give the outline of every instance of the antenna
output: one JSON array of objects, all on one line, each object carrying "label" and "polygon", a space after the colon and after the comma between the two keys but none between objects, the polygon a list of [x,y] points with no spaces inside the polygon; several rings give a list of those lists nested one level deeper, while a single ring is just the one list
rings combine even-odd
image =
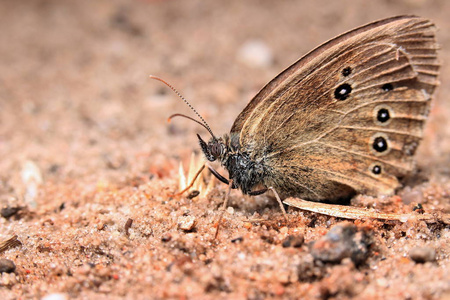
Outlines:
[{"label": "antenna", "polygon": [[212,136],[214,139],[215,137],[209,127],[208,127],[204,124],[193,118],[183,114],[175,113],[177,114],[173,114],[168,118],[168,122],[170,122],[173,117],[177,117],[177,116],[186,118],[193,121],[197,123],[203,127],[208,130],[208,131]]},{"label": "antenna", "polygon": [[163,83],[175,92],[189,107],[199,118],[202,122],[202,123],[192,118],[182,114],[174,114],[169,117],[169,122],[171,118],[178,116],[184,117],[196,122],[201,125],[206,129],[208,130],[208,131],[215,140],[216,138],[209,126],[203,118],[197,111],[180,93],[171,85],[164,80],[158,77],[153,75],[149,75],[150,78],[153,79],[157,80]]}]

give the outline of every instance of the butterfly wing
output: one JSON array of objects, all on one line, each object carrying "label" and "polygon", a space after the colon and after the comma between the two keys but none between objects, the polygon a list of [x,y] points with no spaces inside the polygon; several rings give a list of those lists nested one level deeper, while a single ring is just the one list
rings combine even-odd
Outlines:
[{"label": "butterfly wing", "polygon": [[238,134],[242,150],[250,154],[253,160],[264,164],[270,174],[264,184],[276,187],[282,194],[297,196],[312,200],[336,200],[350,196],[355,192],[371,194],[390,194],[398,185],[398,178],[408,173],[413,167],[412,157],[423,134],[423,126],[428,114],[431,97],[436,87],[439,67],[437,59],[434,25],[428,20],[411,16],[400,16],[376,22],[348,32],[322,45],[302,58],[278,76],[261,90],[238,117],[231,130],[231,134]]}]

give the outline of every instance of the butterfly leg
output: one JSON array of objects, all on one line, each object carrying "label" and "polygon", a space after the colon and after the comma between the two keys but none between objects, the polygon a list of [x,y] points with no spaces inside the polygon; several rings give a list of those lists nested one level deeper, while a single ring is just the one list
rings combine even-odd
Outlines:
[{"label": "butterfly leg", "polygon": [[228,190],[224,201],[222,206],[218,221],[214,239],[216,239],[217,238],[220,226],[220,223],[222,219],[227,206],[230,194],[233,185],[233,181],[231,178],[229,181]]},{"label": "butterfly leg", "polygon": [[[230,181],[216,171],[215,169],[208,165],[208,168],[213,175],[220,181],[228,185]],[[234,183],[232,186],[233,189],[236,189],[237,187]]]},{"label": "butterfly leg", "polygon": [[261,195],[262,194],[266,192],[267,192],[268,188],[265,188],[260,190],[254,191],[250,191],[248,194],[248,195],[253,196]]},{"label": "butterfly leg", "polygon": [[176,197],[181,195],[191,188],[194,184],[194,183],[198,177],[204,169],[205,168],[205,164],[203,164],[201,168],[198,170],[190,184],[184,189],[178,193],[169,195],[169,197]]},{"label": "butterfly leg", "polygon": [[268,187],[270,188],[265,188],[260,190],[254,191],[249,192],[248,194],[252,196],[260,195],[268,191],[269,190],[271,190],[274,194],[280,207],[286,221],[288,221],[287,214],[285,210],[282,202],[278,194],[273,187]]},{"label": "butterfly leg", "polygon": [[284,207],[282,202],[278,194],[274,188],[272,187],[268,187],[267,189],[272,191],[275,196],[280,207],[286,221],[287,223],[288,221],[288,219],[287,214]]}]

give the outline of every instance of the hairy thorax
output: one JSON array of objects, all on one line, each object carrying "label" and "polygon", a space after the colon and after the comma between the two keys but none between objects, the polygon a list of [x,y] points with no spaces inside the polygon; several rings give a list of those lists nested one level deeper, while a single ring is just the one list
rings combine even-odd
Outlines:
[{"label": "hairy thorax", "polygon": [[233,136],[224,135],[223,139],[227,147],[227,151],[223,156],[221,161],[223,166],[226,168],[229,174],[229,178],[232,179],[235,184],[244,194],[248,194],[256,189],[260,189],[265,187],[264,179],[267,177],[269,171],[263,160],[259,160],[257,161],[246,152],[247,149],[243,149],[239,143],[239,139],[238,135],[231,135]]},{"label": "hairy thorax", "polygon": [[228,183],[231,179],[233,182],[232,188],[239,188],[245,194],[257,195],[266,190],[267,186],[265,180],[270,177],[270,169],[264,162],[264,157],[257,158],[251,155],[252,151],[251,147],[241,147],[238,134],[232,134],[217,138],[213,136],[207,143],[198,135],[201,148],[206,158],[210,161],[219,161],[224,168],[229,172],[228,180],[213,170],[211,170],[216,177],[223,182]]}]

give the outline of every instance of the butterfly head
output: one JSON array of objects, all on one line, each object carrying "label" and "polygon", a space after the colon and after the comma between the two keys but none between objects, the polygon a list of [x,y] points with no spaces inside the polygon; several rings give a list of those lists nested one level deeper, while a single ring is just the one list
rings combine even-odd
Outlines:
[{"label": "butterfly head", "polygon": [[210,161],[221,160],[225,157],[227,152],[227,148],[222,138],[219,138],[213,137],[206,143],[197,133],[197,136],[199,140],[200,146],[207,159]]}]

